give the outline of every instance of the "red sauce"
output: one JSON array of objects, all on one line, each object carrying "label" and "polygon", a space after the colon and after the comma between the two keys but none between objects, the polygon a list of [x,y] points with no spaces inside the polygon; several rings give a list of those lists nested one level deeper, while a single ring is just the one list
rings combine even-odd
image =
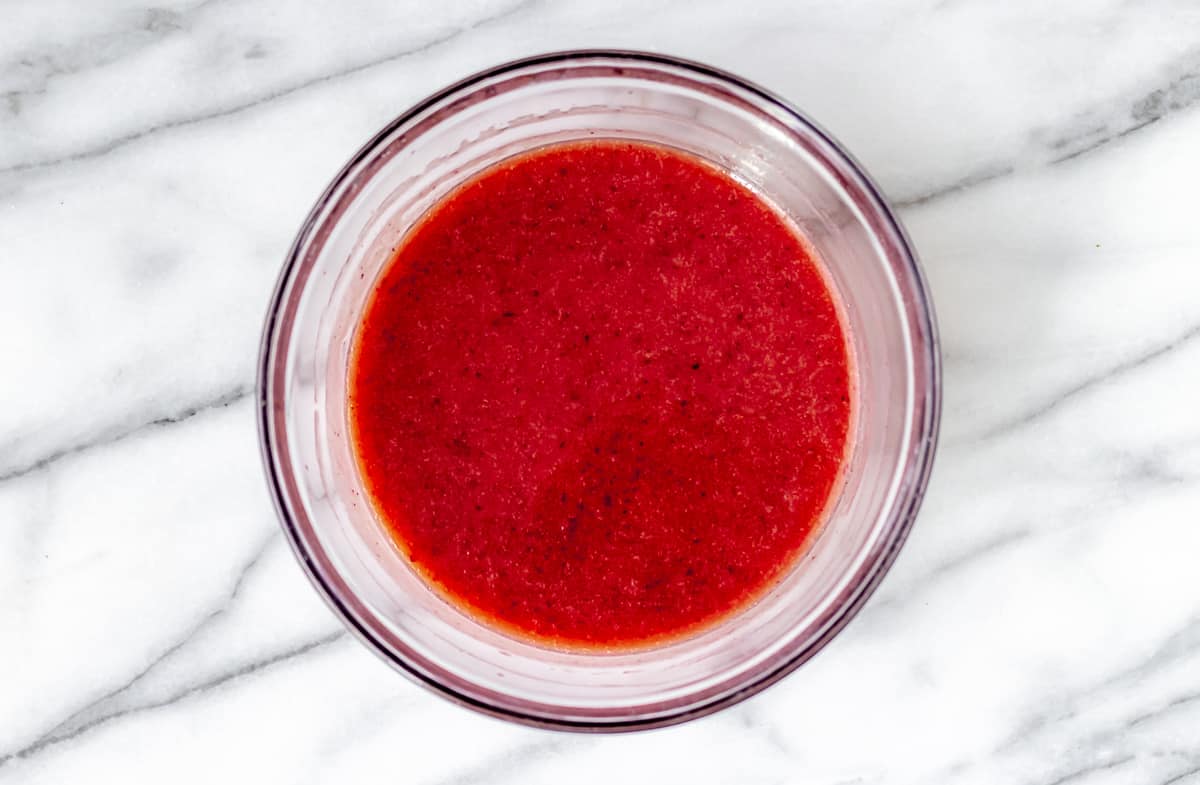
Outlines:
[{"label": "red sauce", "polygon": [[795,561],[818,528],[846,457],[853,388],[845,329],[825,278],[796,230],[755,194],[716,168],[685,154],[641,143],[598,141],[546,147],[491,167],[443,199],[406,236],[382,274],[362,319],[350,368],[350,421],[360,469],[375,508],[414,567],[447,599],[506,631],[561,646],[625,647],[687,634],[734,612],[764,593]]}]

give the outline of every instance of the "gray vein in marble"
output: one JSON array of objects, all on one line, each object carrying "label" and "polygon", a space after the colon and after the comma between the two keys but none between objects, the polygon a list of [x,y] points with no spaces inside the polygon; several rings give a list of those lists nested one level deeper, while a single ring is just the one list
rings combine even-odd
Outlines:
[{"label": "gray vein in marble", "polygon": [[1136,756],[1132,755],[1125,755],[1118,758],[1099,763],[1091,764],[1076,769],[1043,784],[1046,785],[1063,785],[1083,779],[1099,772],[1109,771],[1134,761]]},{"label": "gray vein in marble", "polygon": [[1200,616],[1192,619],[1166,638],[1149,657],[1131,667],[1125,669],[1097,685],[1095,689],[1102,689],[1140,680],[1148,673],[1186,658],[1200,652]]},{"label": "gray vein in marble", "polygon": [[922,192],[895,200],[894,205],[899,208],[910,208],[925,205],[1017,173],[1024,161],[1039,162],[1051,166],[1079,158],[1127,137],[1176,113],[1200,104],[1200,49],[1193,49],[1170,64],[1165,84],[1148,91],[1103,102],[1079,113],[1061,130],[1040,130],[1032,135],[1023,152],[1014,160],[989,163],[953,181]]},{"label": "gray vein in marble", "polygon": [[974,564],[976,561],[994,554],[1028,538],[1035,532],[1027,527],[1003,532],[996,536],[973,546],[934,567],[921,577],[922,582],[935,580]]},{"label": "gray vein in marble", "polygon": [[[1063,527],[1040,530],[1028,526],[1018,527],[1013,526],[984,541],[967,548],[914,577],[902,588],[887,591],[886,596],[875,596],[862,615],[869,619],[882,610],[890,615],[898,608],[906,607],[920,594],[934,587],[938,581],[974,565],[979,561],[1039,535],[1060,532]],[[1130,480],[1148,481],[1148,487],[1138,487],[1139,498],[1166,485],[1175,485],[1192,480],[1191,476],[1178,475],[1161,467],[1161,451],[1155,450],[1155,457],[1135,461],[1134,469],[1117,475],[1112,481],[1125,488]],[[1161,658],[1178,656],[1177,639],[1195,633],[1196,641],[1189,640],[1183,650],[1200,649],[1200,619],[1194,624],[1179,632],[1167,642],[1157,659],[1144,665],[1145,670],[1153,669]],[[1079,509],[1069,509],[1061,516],[1069,519],[1078,518]],[[1035,731],[1046,718],[1042,718],[1028,727],[1029,732]],[[1128,457],[1130,453],[1119,453],[1116,458]]]},{"label": "gray vein in marble", "polygon": [[[1143,748],[1128,743],[1128,733],[1136,723],[1121,721],[1106,725],[1094,732],[1079,734],[1069,728],[1061,729],[1061,723],[1080,719],[1083,715],[1074,711],[1061,715],[1053,721],[1040,720],[1036,725],[1026,726],[1023,732],[1000,745],[986,762],[974,762],[974,766],[986,766],[1006,754],[1013,754],[1019,747],[1037,744],[1031,738],[1034,734],[1058,731],[1058,736],[1052,737],[1046,743],[1064,749],[1067,755],[1083,761],[1051,781],[1034,780],[1030,785],[1060,785],[1085,779],[1097,773],[1108,771],[1148,756]],[[1157,750],[1150,757],[1180,757],[1190,762],[1196,761],[1185,746],[1180,750]],[[1105,757],[1100,763],[1089,759],[1098,755]],[[949,770],[968,768],[959,763]],[[1087,698],[1096,697],[1088,693]],[[1084,696],[1085,690],[1078,694]]]},{"label": "gray vein in marble", "polygon": [[[347,633],[342,629],[262,658],[248,662],[204,680],[183,686],[162,698],[131,705],[115,711],[100,714],[68,731],[59,732],[56,736],[54,729],[23,748],[0,755],[0,769],[12,762],[28,759],[46,750],[80,737],[99,727],[120,719],[171,706],[230,682],[250,676],[279,664],[293,660],[332,644],[345,637]],[[69,718],[59,725],[69,722]]]},{"label": "gray vein in marble", "polygon": [[979,168],[951,182],[917,194],[902,197],[892,200],[893,206],[899,209],[914,208],[938,201],[946,197],[968,191],[985,184],[1014,174],[1017,170],[1016,165],[1011,163],[996,163]]},{"label": "gray vein in marble", "polygon": [[778,726],[764,718],[758,708],[758,704],[753,700],[743,704],[737,712],[733,714],[734,719],[747,731],[761,733],[761,738],[770,746],[778,752],[786,756],[794,756],[797,752],[788,742]]},{"label": "gray vein in marble", "polygon": [[274,530],[254,551],[252,555],[239,570],[231,589],[217,605],[204,614],[174,642],[170,644],[144,667],[123,683],[77,709],[43,733],[32,743],[22,750],[8,754],[0,754],[0,767],[11,758],[31,754],[34,750],[78,735],[86,729],[102,723],[120,713],[119,700],[166,662],[183,650],[202,633],[213,626],[216,621],[227,614],[237,601],[246,584],[273,543],[277,540],[278,532]]},{"label": "gray vein in marble", "polygon": [[166,131],[195,125],[239,114],[316,86],[336,81],[366,71],[436,49],[468,33],[511,17],[536,5],[540,0],[523,0],[501,11],[481,18],[471,23],[448,31],[418,45],[387,54],[383,56],[260,94],[246,101],[152,125],[117,137],[95,146],[64,155],[28,161],[0,169],[0,175],[47,169],[64,164],[95,159],[143,139]]},{"label": "gray vein in marble", "polygon": [[511,777],[527,767],[543,760],[548,756],[561,751],[565,745],[565,741],[561,739],[552,739],[525,744],[508,749],[496,755],[489,757],[466,770],[446,778],[438,780],[434,785],[476,785],[480,783],[494,783]]},{"label": "gray vein in marble", "polygon": [[[1089,699],[1113,689],[1141,681],[1150,673],[1178,662],[1200,651],[1200,618],[1194,618],[1170,635],[1146,658],[1098,682],[1086,686],[1068,696],[1065,701],[1066,708],[1036,716],[1018,728],[996,749],[999,753],[1021,745],[1030,736],[1056,724],[1074,718],[1080,712],[1076,706],[1081,700]],[[1160,715],[1167,707],[1132,717],[1122,730],[1150,719],[1150,715]]]},{"label": "gray vein in marble", "polygon": [[1175,697],[1159,708],[1136,716],[1127,723],[1126,729],[1130,729],[1161,718],[1174,712],[1180,708],[1200,701],[1200,692],[1194,692]]},{"label": "gray vein in marble", "polygon": [[116,713],[111,707],[158,668],[185,648],[233,607],[247,581],[277,537],[277,531],[266,538],[239,572],[231,590],[217,606],[206,613],[176,641],[168,646],[148,664],[128,680],[73,712],[39,737],[39,741],[46,742],[71,736],[78,729],[95,724],[99,721]]},{"label": "gray vein in marble", "polygon": [[[66,458],[120,442],[146,431],[183,422],[202,414],[233,405],[249,397],[253,388],[244,384],[238,384],[200,401],[188,404],[174,411],[130,424],[112,426],[104,430],[97,436],[74,443],[57,447],[30,461],[6,467],[0,472],[0,483],[21,478],[44,469]],[[0,455],[12,448],[10,446],[0,448]]]},{"label": "gray vein in marble", "polygon": [[1200,775],[1200,763],[1193,766],[1163,781],[1159,785],[1175,785],[1189,778]]},{"label": "gray vein in marble", "polygon": [[[1038,734],[1050,734],[1067,722],[1086,717],[1088,704],[1107,700],[1112,690],[1129,687],[1135,689],[1152,673],[1177,664],[1184,668],[1200,649],[1200,617],[1190,621],[1167,638],[1148,658],[1100,681],[1075,689],[1061,701],[1063,707],[1052,713],[1044,713],[1023,724],[995,749],[992,758],[1012,753],[1017,749],[1031,744]],[[1089,750],[1099,750],[1113,754],[1126,751],[1121,749],[1130,731],[1140,725],[1177,711],[1200,700],[1200,693],[1187,693],[1173,698],[1157,708],[1120,719],[1097,730],[1071,739],[1071,749],[1084,755]],[[1054,782],[1067,782],[1119,765],[1121,761],[1113,758],[1100,765],[1090,763],[1080,767]],[[1164,755],[1186,757],[1192,762],[1186,751],[1167,751]],[[1139,758],[1138,748],[1128,748],[1128,758]],[[1054,744],[1061,745],[1062,740],[1055,740]],[[1058,732],[1070,734],[1070,729]]]},{"label": "gray vein in marble", "polygon": [[[344,706],[348,711],[336,727],[310,743],[307,751],[315,761],[343,758],[356,758],[361,754],[360,750],[380,738],[395,738],[397,720],[402,719],[409,710],[420,711],[422,704],[432,698],[427,691],[419,689],[407,689],[402,691],[378,690],[364,697],[362,702],[348,703]],[[314,785],[327,781],[325,768],[318,765],[313,770],[311,777],[300,781],[295,785]]]},{"label": "gray vein in marble", "polygon": [[869,605],[866,615],[871,615],[879,611],[906,604],[912,600],[917,590],[922,589],[944,577],[972,565],[978,561],[1025,540],[1034,534],[1033,529],[1023,528],[1003,532],[985,541],[968,548],[926,571],[913,580],[910,585],[893,593],[886,598],[876,598]]},{"label": "gray vein in marble", "polygon": [[1067,403],[1090,390],[1106,385],[1186,346],[1200,337],[1200,324],[1195,324],[1169,341],[1093,374],[1054,394],[1047,400],[1011,418],[990,427],[975,436],[973,440],[987,441],[1013,433],[1041,420]]},{"label": "gray vein in marble", "polygon": [[1156,449],[1148,455],[1142,456],[1137,456],[1133,466],[1125,475],[1131,480],[1146,483],[1161,485],[1178,485],[1195,480],[1197,475],[1184,473],[1170,469],[1168,455],[1164,449]]},{"label": "gray vein in marble", "polygon": [[1051,162],[1056,163],[1070,160],[1093,151],[1161,120],[1172,113],[1189,108],[1200,102],[1200,54],[1194,51],[1182,59],[1188,66],[1162,87],[1154,90],[1133,102],[1127,118],[1122,118],[1122,123],[1113,126],[1102,124],[1050,143],[1052,148],[1062,153]]},{"label": "gray vein in marble", "polygon": [[71,44],[32,53],[22,53],[0,65],[0,91],[10,115],[18,116],[28,98],[45,94],[51,83],[60,78],[118,62],[173,34],[187,29],[186,21],[198,11],[221,0],[203,0],[189,8],[179,10],[159,8],[145,9],[134,26],[92,34]]}]

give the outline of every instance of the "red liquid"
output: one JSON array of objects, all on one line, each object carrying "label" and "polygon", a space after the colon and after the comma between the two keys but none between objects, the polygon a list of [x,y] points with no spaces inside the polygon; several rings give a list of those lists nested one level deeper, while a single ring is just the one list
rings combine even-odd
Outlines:
[{"label": "red liquid", "polygon": [[559,645],[622,647],[687,633],[737,610],[760,595],[789,568],[818,528],[847,452],[852,386],[846,334],[830,290],[802,240],[767,204],[719,170],[687,155],[642,143],[592,142],[548,147],[492,167],[444,199],[407,235],[382,275],[360,326],[350,371],[350,418],[360,467],[376,509],[413,565],[450,600],[504,629]]}]

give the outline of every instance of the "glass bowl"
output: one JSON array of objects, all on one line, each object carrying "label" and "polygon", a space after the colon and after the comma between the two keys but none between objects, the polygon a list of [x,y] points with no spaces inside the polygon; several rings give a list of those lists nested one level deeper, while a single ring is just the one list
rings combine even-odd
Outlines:
[{"label": "glass bowl", "polygon": [[[921,502],[934,453],[940,408],[939,351],[929,296],[914,254],[896,217],[865,173],[833,139],[787,103],[754,85],[712,68],[659,55],[618,51],[576,51],[535,57],[491,68],[437,93],[398,117],[357,152],[315,203],[287,257],[265,322],[258,387],[260,437],[266,472],[281,522],[298,559],[321,595],[364,644],[405,674],[461,704],[501,717],[537,726],[594,731],[624,730],[673,724],[735,703],[783,677],[819,651],[859,610],[895,558]],[[463,180],[506,157],[544,145],[587,138],[634,139],[674,147],[717,164],[771,202],[800,228],[825,266],[845,309],[855,363],[857,404],[845,477],[821,532],[784,578],[757,602],[691,637],[649,648],[611,653],[558,650],[503,634],[441,599],[411,569],[368,503],[348,435],[346,397],[348,356],[365,301],[397,241],[427,209]]]}]

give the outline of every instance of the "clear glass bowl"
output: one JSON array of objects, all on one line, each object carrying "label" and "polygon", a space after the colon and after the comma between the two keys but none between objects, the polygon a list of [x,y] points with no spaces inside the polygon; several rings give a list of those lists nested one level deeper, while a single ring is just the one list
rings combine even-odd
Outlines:
[{"label": "clear glass bowl", "polygon": [[[323,597],[365,644],[401,671],[453,700],[490,714],[538,726],[597,731],[643,728],[680,722],[737,702],[781,678],[819,651],[854,615],[886,572],[912,524],[930,472],[940,413],[939,352],[927,287],[903,230],[877,188],[841,147],[793,107],[756,86],[706,66],[651,54],[614,51],[579,51],[546,55],[498,66],[445,89],[401,115],[358,151],[315,204],[286,260],[265,324],[258,391],[262,451],[279,517],[300,562]],[[799,226],[826,266],[845,308],[856,362],[857,410],[845,480],[821,533],[785,578],[756,603],[693,637],[652,648],[611,654],[553,650],[497,632],[438,597],[410,568],[368,504],[347,434],[346,387],[349,350],[365,301],[393,246],[421,214],[464,179],[510,155],[547,144],[589,138],[633,139],[667,145],[715,162],[772,202]]]}]

